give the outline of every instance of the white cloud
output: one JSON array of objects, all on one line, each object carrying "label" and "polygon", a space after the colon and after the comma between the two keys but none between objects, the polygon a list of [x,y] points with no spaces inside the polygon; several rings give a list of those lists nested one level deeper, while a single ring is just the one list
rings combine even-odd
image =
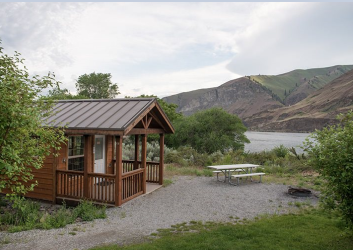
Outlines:
[{"label": "white cloud", "polygon": [[123,3],[119,2],[102,3],[0,3],[0,36],[6,51],[20,50],[26,60],[28,68],[34,73],[45,74],[52,70],[63,83],[63,87],[75,92],[75,81],[80,75],[93,72],[111,73],[113,82],[117,82],[123,95],[155,94],[161,96],[201,88],[217,86],[241,74],[275,74],[298,68],[303,68],[351,63],[353,33],[349,32],[353,21],[353,4],[349,3],[173,3]]},{"label": "white cloud", "polygon": [[240,77],[240,75],[235,74],[226,69],[226,65],[230,62],[226,61],[219,64],[192,70],[187,70],[175,72],[140,76],[135,78],[126,79],[125,83],[119,86],[122,96],[137,96],[143,94],[153,94],[162,97],[192,90],[214,87],[232,79]]},{"label": "white cloud", "polygon": [[293,3],[280,5],[274,4],[265,5],[256,12],[250,25],[236,37],[238,50],[238,53],[228,67],[231,71],[242,74],[278,74],[299,68],[309,68],[331,66],[337,64],[352,64],[353,47],[349,44],[353,44],[353,34],[347,31],[353,22],[353,3]]}]

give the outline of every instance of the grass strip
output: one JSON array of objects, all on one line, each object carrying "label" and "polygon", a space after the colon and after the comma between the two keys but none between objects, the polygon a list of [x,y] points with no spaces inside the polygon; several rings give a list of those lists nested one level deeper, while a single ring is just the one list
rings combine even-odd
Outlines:
[{"label": "grass strip", "polygon": [[[263,217],[257,220],[231,224],[201,223],[179,224],[169,229],[160,230],[163,232],[160,237],[149,242],[121,247],[115,245],[93,248],[97,250],[129,249],[140,250],[159,250],[163,249],[174,250],[185,249],[183,250],[212,249],[218,250],[239,249],[245,249],[249,250],[256,249],[297,249],[340,250],[353,249],[353,238],[352,233],[345,228],[343,222],[338,218],[329,216],[320,211],[304,212],[306,213],[272,216]],[[195,228],[195,224],[200,226]],[[188,230],[192,227],[193,230]]]}]

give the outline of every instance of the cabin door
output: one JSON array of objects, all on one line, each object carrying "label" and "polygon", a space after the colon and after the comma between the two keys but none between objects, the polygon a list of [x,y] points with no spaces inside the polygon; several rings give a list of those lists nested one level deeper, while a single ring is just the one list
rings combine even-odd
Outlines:
[{"label": "cabin door", "polygon": [[101,173],[105,174],[106,173],[105,166],[105,136],[103,135],[96,135],[95,138],[95,159],[94,172],[97,173]]}]

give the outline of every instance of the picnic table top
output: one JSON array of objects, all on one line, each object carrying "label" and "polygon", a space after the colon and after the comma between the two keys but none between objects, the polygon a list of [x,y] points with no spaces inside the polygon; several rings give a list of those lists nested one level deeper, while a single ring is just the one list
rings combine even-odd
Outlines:
[{"label": "picnic table top", "polygon": [[261,165],[251,164],[234,164],[230,165],[218,165],[212,166],[208,166],[206,167],[211,168],[219,170],[226,170],[233,169],[250,168],[255,168],[260,166]]}]

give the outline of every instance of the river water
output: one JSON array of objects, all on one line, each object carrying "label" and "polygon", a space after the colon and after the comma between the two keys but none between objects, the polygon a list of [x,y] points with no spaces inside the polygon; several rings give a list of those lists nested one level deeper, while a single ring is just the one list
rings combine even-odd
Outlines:
[{"label": "river water", "polygon": [[265,150],[269,151],[270,150],[277,146],[283,145],[288,148],[294,147],[298,153],[302,153],[304,151],[299,147],[302,146],[305,139],[310,133],[291,133],[269,132],[254,132],[245,132],[245,134],[250,141],[250,143],[245,145],[245,152],[259,152]]}]

